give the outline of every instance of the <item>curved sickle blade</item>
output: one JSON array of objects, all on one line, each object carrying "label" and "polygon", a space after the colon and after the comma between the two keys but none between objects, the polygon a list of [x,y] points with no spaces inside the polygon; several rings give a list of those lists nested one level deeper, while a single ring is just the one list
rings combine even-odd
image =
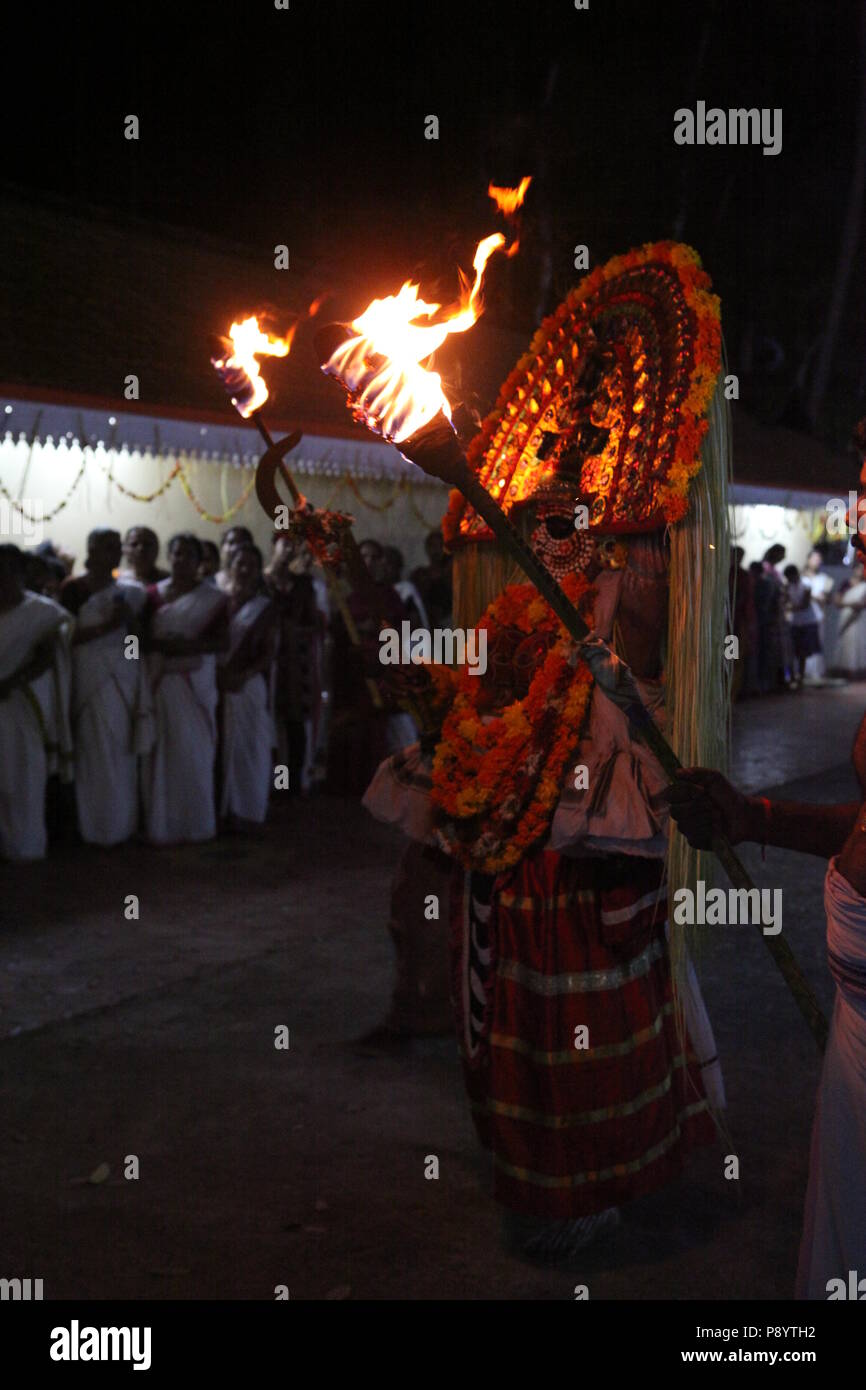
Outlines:
[{"label": "curved sickle blade", "polygon": [[285,455],[297,446],[302,438],[301,431],[296,431],[271,445],[262,456],[256,468],[255,485],[258,501],[267,515],[275,522],[277,507],[286,505],[278,492],[275,481],[277,470],[283,473],[282,462]]}]

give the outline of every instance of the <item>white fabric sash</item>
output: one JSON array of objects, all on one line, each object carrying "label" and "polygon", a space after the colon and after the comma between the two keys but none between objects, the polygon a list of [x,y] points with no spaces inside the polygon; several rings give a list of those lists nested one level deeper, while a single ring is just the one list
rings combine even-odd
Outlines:
[{"label": "white fabric sash", "polygon": [[[211,585],[199,583],[193,590],[165,603],[157,609],[152,619],[151,630],[153,637],[160,639],[177,636],[192,640],[198,637],[225,602],[225,597]],[[149,660],[151,678],[155,689],[164,674],[194,672],[213,665],[213,657],[207,658],[202,655],[170,656],[160,653],[151,653]],[[158,592],[165,594],[172,580],[167,579],[156,585]]]},{"label": "white fabric sash", "polygon": [[59,771],[63,780],[70,780],[72,741],[69,719],[69,705],[71,670],[69,647],[70,616],[63,607],[49,598],[26,591],[23,600],[14,608],[0,615],[0,680],[9,678],[31,660],[37,647],[48,637],[54,636],[52,665],[26,687],[29,695],[20,690],[11,698],[16,700],[29,699],[33,717],[39,725],[40,736],[47,750],[49,772]]},{"label": "white fabric sash", "polygon": [[5,680],[29,662],[39,644],[48,636],[69,620],[69,616],[63,608],[50,599],[25,591],[23,600],[13,608],[0,615],[0,680]]},{"label": "white fabric sash", "polygon": [[[114,681],[125,703],[131,711],[135,705],[140,677],[141,662],[125,658],[124,649],[125,632],[121,626],[110,632],[73,648],[73,696],[75,718],[99,692],[104,685]],[[121,595],[132,612],[140,611],[147,597],[141,588],[113,582],[104,588],[92,594],[79,609],[76,620],[77,629],[86,631],[107,621],[115,611],[117,597]]]}]

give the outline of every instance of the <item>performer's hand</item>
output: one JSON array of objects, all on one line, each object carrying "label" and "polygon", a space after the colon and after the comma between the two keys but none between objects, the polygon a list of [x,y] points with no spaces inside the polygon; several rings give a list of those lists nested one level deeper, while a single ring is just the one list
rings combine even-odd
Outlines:
[{"label": "performer's hand", "polygon": [[733,845],[749,837],[750,819],[750,802],[717,771],[703,768],[681,769],[672,783],[653,798],[653,804],[666,804],[680,831],[692,847],[698,849],[710,849],[714,838],[724,837]]}]

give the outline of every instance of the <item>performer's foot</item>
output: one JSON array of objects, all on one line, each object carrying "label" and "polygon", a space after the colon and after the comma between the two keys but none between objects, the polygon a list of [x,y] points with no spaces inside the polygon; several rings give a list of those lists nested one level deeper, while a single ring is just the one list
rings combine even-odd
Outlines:
[{"label": "performer's foot", "polygon": [[621,1222],[619,1207],[610,1207],[598,1213],[577,1219],[536,1224],[534,1229],[522,1242],[523,1253],[534,1260],[557,1263],[567,1260],[604,1235],[609,1235]]}]

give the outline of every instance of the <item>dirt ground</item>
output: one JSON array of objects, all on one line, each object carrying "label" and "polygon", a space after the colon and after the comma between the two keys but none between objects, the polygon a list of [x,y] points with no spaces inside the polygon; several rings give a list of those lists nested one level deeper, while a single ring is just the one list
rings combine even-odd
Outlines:
[{"label": "dirt ground", "polygon": [[[703,945],[699,968],[724,1067],[733,1150],[740,1156],[740,1181],[723,1178],[724,1143],[694,1159],[681,1182],[628,1208],[611,1240],[564,1269],[537,1268],[507,1252],[465,1102],[453,1039],[416,1040],[404,1056],[371,1055],[351,1042],[385,1016],[393,961],[385,928],[390,880],[402,841],[350,802],[317,798],[286,805],[258,841],[234,837],[183,850],[62,848],[41,866],[4,866],[0,938],[0,1275],[43,1278],[45,1298],[273,1299],[275,1285],[287,1285],[291,1298],[570,1300],[576,1283],[587,1283],[592,1298],[788,1298],[792,1293],[819,1060],[814,1043],[754,927],[719,928]],[[845,762],[866,690],[853,687],[749,702],[736,710],[736,775],[741,784],[814,800],[850,799],[857,793]],[[775,851],[745,855],[760,885],[783,888],[784,932],[826,1008],[833,996],[824,957],[821,860]],[[439,1157],[439,1181],[424,1179],[426,1156]],[[125,899],[139,897],[139,920],[126,919]],[[138,1180],[123,1176],[128,1154],[138,1157]],[[278,1027],[289,1029],[289,1049],[273,1046]]]}]

